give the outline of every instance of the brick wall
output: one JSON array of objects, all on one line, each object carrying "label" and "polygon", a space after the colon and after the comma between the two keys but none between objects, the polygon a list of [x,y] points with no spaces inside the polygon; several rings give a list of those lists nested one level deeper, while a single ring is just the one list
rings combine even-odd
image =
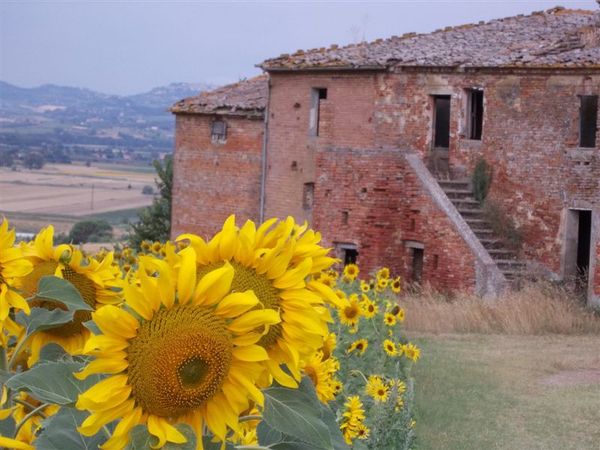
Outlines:
[{"label": "brick wall", "polygon": [[422,245],[424,250],[423,279],[437,289],[445,291],[452,290],[474,291],[475,285],[475,258],[443,212],[438,209],[408,166],[397,149],[381,149],[359,150],[329,147],[317,151],[316,158],[317,183],[315,192],[314,227],[323,233],[325,245],[334,246],[340,243],[355,244],[359,252],[358,262],[364,273],[385,265],[409,281],[412,274],[412,251],[410,245]]},{"label": "brick wall", "polygon": [[240,225],[248,218],[258,222],[260,193],[261,159],[264,125],[262,120],[254,120],[241,117],[229,116],[224,118],[228,126],[226,142],[217,144],[211,142],[211,123],[214,117],[196,114],[192,115],[177,114],[176,119],[176,133],[174,157],[174,173],[172,223],[172,237],[184,232],[193,232],[205,237],[210,236],[220,229],[224,221],[230,214],[235,213]]}]

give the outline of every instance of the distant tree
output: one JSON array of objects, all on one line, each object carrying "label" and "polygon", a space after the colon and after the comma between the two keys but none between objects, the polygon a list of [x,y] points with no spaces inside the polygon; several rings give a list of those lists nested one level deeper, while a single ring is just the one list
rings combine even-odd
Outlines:
[{"label": "distant tree", "polygon": [[0,152],[0,167],[10,167],[14,165],[15,160],[14,156],[14,152],[9,150],[3,150],[1,151]]},{"label": "distant tree", "polygon": [[147,195],[153,195],[154,193],[154,188],[150,185],[145,185],[142,190],[142,194]]},{"label": "distant tree", "polygon": [[160,196],[154,198],[152,205],[142,210],[138,215],[138,222],[130,224],[129,245],[134,248],[139,248],[142,241],[147,240],[164,242],[170,238],[171,224],[171,213],[173,172],[172,157],[166,156],[162,163],[158,160],[154,160],[153,164],[159,179],[155,181]]},{"label": "distant tree", "polygon": [[103,220],[88,220],[75,223],[68,236],[69,240],[75,244],[79,244],[87,242],[106,242],[111,240],[113,236],[113,230],[111,225],[107,222]]},{"label": "distant tree", "polygon": [[43,155],[38,152],[27,152],[23,159],[23,164],[26,168],[31,169],[40,169],[44,166],[45,162]]}]

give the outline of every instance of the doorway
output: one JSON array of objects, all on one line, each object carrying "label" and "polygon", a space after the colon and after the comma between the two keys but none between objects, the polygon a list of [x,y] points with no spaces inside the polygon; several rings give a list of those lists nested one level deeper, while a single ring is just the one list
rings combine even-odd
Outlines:
[{"label": "doorway", "polygon": [[592,211],[583,209],[572,209],[568,211],[566,233],[564,261],[564,279],[570,283],[581,293],[586,293],[588,288],[591,250],[592,224]]},{"label": "doorway", "polygon": [[433,97],[433,119],[432,127],[433,131],[432,144],[432,159],[434,172],[438,177],[447,176],[449,169],[449,156],[448,156],[450,136],[450,103],[451,99],[450,95],[437,95]]},{"label": "doorway", "polygon": [[581,210],[577,212],[579,216],[578,225],[577,254],[576,259],[577,274],[580,279],[585,280],[587,286],[590,259],[591,227],[591,219],[592,215],[590,210]]}]

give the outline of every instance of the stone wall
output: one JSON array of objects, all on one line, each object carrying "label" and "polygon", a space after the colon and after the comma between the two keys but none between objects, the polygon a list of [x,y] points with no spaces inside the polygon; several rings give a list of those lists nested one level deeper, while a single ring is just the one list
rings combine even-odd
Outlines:
[{"label": "stone wall", "polygon": [[233,213],[237,215],[237,223],[242,224],[247,218],[258,222],[259,216],[261,158],[264,124],[262,120],[231,116],[223,117],[227,124],[227,140],[222,143],[211,142],[211,126],[214,116],[198,114],[177,114],[176,119],[176,133],[174,157],[174,174],[172,220],[172,236],[176,237],[179,233],[192,232],[207,238],[218,231],[227,217]]}]

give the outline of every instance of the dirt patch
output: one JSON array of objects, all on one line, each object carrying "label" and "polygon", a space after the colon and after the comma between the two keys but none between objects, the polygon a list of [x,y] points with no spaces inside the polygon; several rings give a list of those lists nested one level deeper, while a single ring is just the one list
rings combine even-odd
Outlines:
[{"label": "dirt patch", "polygon": [[565,370],[546,377],[541,380],[541,384],[553,386],[570,386],[594,384],[600,384],[600,369],[580,369],[576,370]]}]

